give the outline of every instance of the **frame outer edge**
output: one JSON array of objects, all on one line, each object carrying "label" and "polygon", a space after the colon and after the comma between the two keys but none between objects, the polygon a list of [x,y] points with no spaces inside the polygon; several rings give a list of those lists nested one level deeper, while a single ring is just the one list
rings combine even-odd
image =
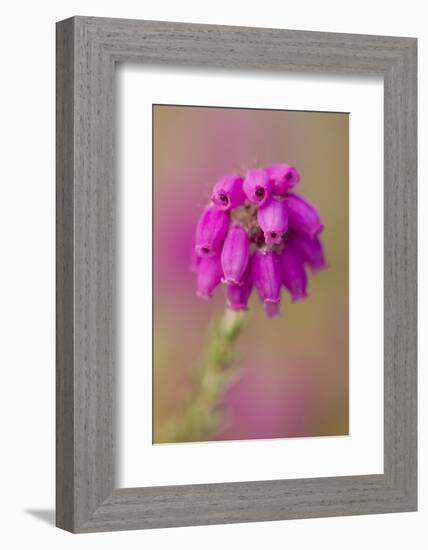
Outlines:
[{"label": "frame outer edge", "polygon": [[[276,52],[282,56],[266,59],[266,68],[291,71],[303,62],[302,70],[332,70],[336,65],[338,73],[372,73],[385,75],[385,129],[388,121],[389,142],[385,149],[385,184],[385,226],[395,233],[385,240],[385,253],[392,256],[385,269],[391,294],[390,314],[398,315],[397,326],[388,325],[388,338],[392,339],[385,369],[385,474],[316,480],[290,480],[193,486],[114,489],[114,306],[115,272],[114,268],[115,226],[113,167],[113,70],[118,51],[121,60],[170,62],[176,54],[186,64],[201,60],[200,53],[189,50],[189,41],[199,40],[204,50],[221,49],[222,32],[232,41],[233,27],[76,17],[58,24],[57,61],[59,99],[57,105],[57,207],[58,217],[57,240],[57,486],[58,526],[76,532],[83,532],[254,521],[353,514],[413,511],[416,505],[416,347],[416,292],[411,291],[416,269],[416,64],[414,39],[373,36],[364,41],[363,36],[305,32],[238,28],[241,42],[239,51],[231,50],[221,62],[228,67],[261,68],[248,53]],[[151,36],[150,52],[147,56],[140,38],[144,32]],[[270,49],[264,49],[264,31],[271,38]],[[369,55],[370,43],[377,47],[375,59]],[[257,41],[245,47],[246,34]],[[246,494],[246,509],[242,509],[242,496]],[[308,496],[300,498],[304,486]],[[289,37],[294,43],[290,51]],[[167,53],[161,49],[167,43]]]},{"label": "frame outer edge", "polygon": [[69,19],[56,24],[56,30],[56,255],[56,526],[70,531],[74,531],[74,369],[74,211],[73,207],[74,197],[74,123],[75,101],[74,86],[75,36],[75,20]]},{"label": "frame outer edge", "polygon": [[75,19],[75,88],[74,218],[74,427],[74,531],[81,531],[104,501],[110,497],[114,489],[114,458],[115,454],[114,435],[114,366],[116,342],[114,329],[115,317],[115,209],[113,155],[113,62],[110,55],[106,54],[94,31],[80,17]]},{"label": "frame outer edge", "polygon": [[403,511],[415,511],[417,507],[417,294],[417,113],[417,71],[416,40],[408,39],[403,49],[401,58],[385,73],[385,184],[385,310],[384,315],[385,337],[384,345],[385,367],[385,409],[389,414],[385,416],[385,474],[391,487],[397,491],[401,498]]}]

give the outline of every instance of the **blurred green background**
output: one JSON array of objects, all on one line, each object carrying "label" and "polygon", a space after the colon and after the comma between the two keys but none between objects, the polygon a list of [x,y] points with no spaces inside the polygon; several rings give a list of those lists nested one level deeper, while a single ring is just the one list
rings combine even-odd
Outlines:
[{"label": "blurred green background", "polygon": [[239,341],[240,375],[228,391],[224,400],[224,422],[212,439],[241,439],[341,435],[348,434],[348,176],[349,116],[344,113],[283,111],[154,105],[153,110],[154,186],[154,301],[153,442],[161,442],[161,426],[169,418],[179,415],[191,388],[192,374],[202,356],[212,316],[225,308],[225,288],[219,287],[212,301],[203,301],[195,295],[195,275],[189,271],[189,254],[197,220],[210,196],[212,186],[221,175],[275,162],[284,162],[297,166],[303,178],[295,190],[317,206],[325,226],[323,240],[329,267],[315,276],[309,275],[309,299],[292,304],[287,293],[283,292],[282,317],[268,320],[254,291],[251,299],[248,325]]}]

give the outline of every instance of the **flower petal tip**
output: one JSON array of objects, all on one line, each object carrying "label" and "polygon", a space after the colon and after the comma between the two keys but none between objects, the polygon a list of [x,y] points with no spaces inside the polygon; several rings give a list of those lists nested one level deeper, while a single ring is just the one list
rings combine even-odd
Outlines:
[{"label": "flower petal tip", "polygon": [[245,194],[249,201],[260,206],[266,202],[270,196],[273,184],[264,169],[254,169],[248,171],[243,183],[243,189]]},{"label": "flower petal tip", "polygon": [[210,244],[206,243],[208,244],[200,244],[195,246],[195,253],[200,257],[210,257],[214,255],[215,253]]},{"label": "flower petal tip", "polygon": [[275,302],[269,301],[265,301],[264,304],[264,308],[266,316],[271,319],[271,318],[278,317],[280,314],[280,301]]},{"label": "flower petal tip", "polygon": [[304,292],[298,294],[296,294],[292,296],[292,301],[293,303],[298,302],[304,300],[308,297],[308,293]]},{"label": "flower petal tip", "polygon": [[311,238],[314,239],[320,235],[324,230],[325,226],[321,222],[318,226],[313,229],[310,233]]},{"label": "flower petal tip", "polygon": [[228,211],[241,205],[245,200],[245,194],[243,190],[243,178],[236,175],[231,175],[222,177],[214,186],[211,198],[212,202],[216,205],[219,210]]},{"label": "flower petal tip", "polygon": [[243,284],[243,282],[238,280],[234,278],[227,278],[223,277],[221,280],[221,282],[227,285],[233,285],[241,287]]},{"label": "flower petal tip", "polygon": [[196,295],[200,298],[206,299],[207,300],[211,300],[212,298],[212,293],[207,293],[199,291],[196,291]]},{"label": "flower petal tip", "polygon": [[294,166],[282,163],[283,164],[277,164],[271,165],[266,168],[266,171],[269,177],[273,182],[273,193],[284,196],[287,192],[300,182],[300,174]]},{"label": "flower petal tip", "polygon": [[283,233],[279,231],[269,231],[264,233],[265,241],[268,246],[272,246],[281,244],[282,242]]},{"label": "flower petal tip", "polygon": [[263,231],[266,243],[269,246],[281,244],[283,234],[288,230],[288,217],[286,205],[284,201],[279,201],[273,198],[269,200],[266,204],[260,207],[257,212],[257,220],[259,225]]},{"label": "flower petal tip", "polygon": [[312,273],[315,275],[329,268],[329,264],[327,263],[325,263],[325,264],[314,267],[311,268]]}]

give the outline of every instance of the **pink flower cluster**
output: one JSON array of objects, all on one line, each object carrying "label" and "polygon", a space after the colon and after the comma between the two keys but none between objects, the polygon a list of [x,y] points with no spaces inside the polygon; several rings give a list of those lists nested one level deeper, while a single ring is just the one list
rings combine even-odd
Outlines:
[{"label": "pink flower cluster", "polygon": [[197,274],[197,295],[210,299],[215,288],[223,281],[227,287],[227,305],[234,310],[245,310],[254,285],[263,303],[267,316],[272,317],[279,314],[282,287],[287,288],[294,302],[307,297],[307,277],[305,266],[309,266],[313,273],[327,267],[320,235],[324,227],[315,207],[302,197],[291,191],[300,180],[300,175],[296,168],[287,164],[276,164],[262,168],[249,170],[244,178],[238,175],[228,175],[221,178],[214,186],[210,203],[199,219],[196,230],[192,265]]}]

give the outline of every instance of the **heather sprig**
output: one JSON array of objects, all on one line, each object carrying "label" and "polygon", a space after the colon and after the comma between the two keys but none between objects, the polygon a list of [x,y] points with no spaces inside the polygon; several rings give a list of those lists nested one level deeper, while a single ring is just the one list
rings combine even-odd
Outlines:
[{"label": "heather sprig", "polygon": [[279,315],[282,287],[289,292],[293,302],[306,298],[308,282],[306,267],[310,267],[313,274],[327,267],[321,236],[324,226],[316,207],[294,190],[301,178],[298,168],[284,163],[249,170],[244,177],[237,175],[225,175],[214,184],[210,202],[198,221],[192,255],[192,265],[197,274],[197,295],[209,299],[221,281],[227,285],[227,308],[236,311],[248,310],[248,301],[255,286],[269,318]]}]

